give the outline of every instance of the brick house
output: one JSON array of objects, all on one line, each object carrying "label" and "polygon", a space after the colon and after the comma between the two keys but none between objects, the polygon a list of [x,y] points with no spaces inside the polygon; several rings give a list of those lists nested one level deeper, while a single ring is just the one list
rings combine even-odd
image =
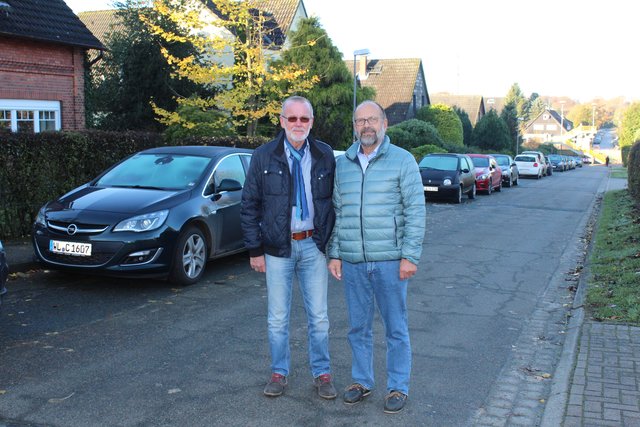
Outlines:
[{"label": "brick house", "polygon": [[[380,59],[368,60],[366,56],[361,56],[356,64],[356,78],[362,87],[371,87],[376,91],[375,99],[384,109],[387,117],[389,126],[414,118],[418,109],[431,103],[428,92],[421,59],[415,58],[387,59]],[[345,60],[344,63],[353,74],[354,60]]]},{"label": "brick house", "polygon": [[0,128],[16,131],[37,132],[48,130],[77,130],[85,128],[84,88],[85,54],[88,49],[104,49],[103,45],[94,37],[63,0],[0,0]]}]

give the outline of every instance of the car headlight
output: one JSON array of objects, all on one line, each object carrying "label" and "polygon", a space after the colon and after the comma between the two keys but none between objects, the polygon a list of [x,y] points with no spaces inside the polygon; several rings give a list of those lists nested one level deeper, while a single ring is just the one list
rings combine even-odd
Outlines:
[{"label": "car headlight", "polygon": [[46,227],[45,207],[44,205],[39,211],[35,219],[35,224],[45,227]]},{"label": "car headlight", "polygon": [[447,185],[446,186],[453,184],[452,183],[451,179],[447,179],[449,178],[443,180],[443,185]]},{"label": "car headlight", "polygon": [[479,176],[478,179],[481,180],[485,180],[490,176],[487,174],[483,174]]},{"label": "car headlight", "polygon": [[117,224],[113,231],[115,232],[122,231],[144,232],[156,229],[163,225],[168,215],[169,211],[167,210],[160,211],[142,215],[140,215],[126,219]]}]

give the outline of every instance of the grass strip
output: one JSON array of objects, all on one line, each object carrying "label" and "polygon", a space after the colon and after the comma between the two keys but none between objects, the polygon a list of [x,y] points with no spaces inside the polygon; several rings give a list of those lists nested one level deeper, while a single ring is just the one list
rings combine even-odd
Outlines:
[{"label": "grass strip", "polygon": [[605,193],[600,217],[598,223],[595,239],[589,259],[591,272],[588,282],[586,302],[587,313],[595,320],[636,324],[640,324],[640,210],[634,203],[626,189]]}]

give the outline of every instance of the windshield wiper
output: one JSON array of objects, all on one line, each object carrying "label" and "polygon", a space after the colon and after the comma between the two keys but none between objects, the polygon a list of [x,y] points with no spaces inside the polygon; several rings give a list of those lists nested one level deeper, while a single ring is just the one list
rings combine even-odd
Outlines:
[{"label": "windshield wiper", "polygon": [[111,185],[111,187],[124,188],[148,189],[153,190],[166,190],[166,188],[165,187],[161,187],[144,185]]}]

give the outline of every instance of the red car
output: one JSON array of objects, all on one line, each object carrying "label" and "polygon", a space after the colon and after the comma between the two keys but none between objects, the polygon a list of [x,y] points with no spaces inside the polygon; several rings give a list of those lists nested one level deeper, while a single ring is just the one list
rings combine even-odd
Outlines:
[{"label": "red car", "polygon": [[472,159],[475,169],[477,191],[486,191],[489,195],[494,190],[498,192],[502,190],[502,171],[495,158],[491,155],[479,154],[467,154]]}]

